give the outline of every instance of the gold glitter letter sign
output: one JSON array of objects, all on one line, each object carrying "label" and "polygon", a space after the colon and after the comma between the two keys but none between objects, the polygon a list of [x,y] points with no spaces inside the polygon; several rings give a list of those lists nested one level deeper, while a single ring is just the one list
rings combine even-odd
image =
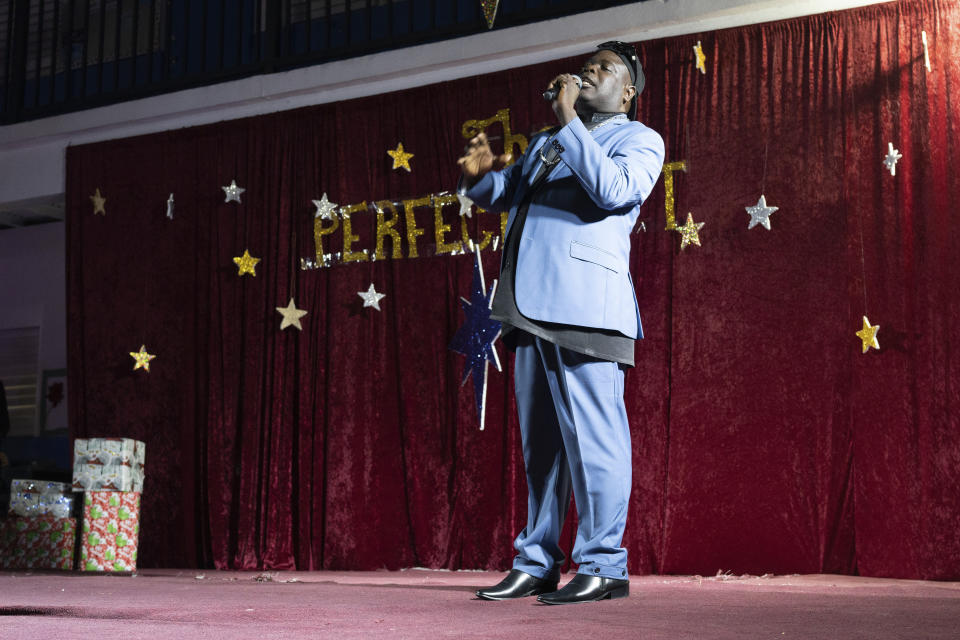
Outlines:
[{"label": "gold glitter letter sign", "polygon": [[[462,136],[466,139],[470,139],[477,135],[496,122],[500,122],[503,128],[504,142],[504,153],[512,153],[514,160],[523,154],[528,144],[526,137],[521,134],[513,134],[511,128],[509,107],[498,111],[495,116],[482,120],[469,120],[463,123],[462,128]],[[514,146],[518,147],[518,152],[513,151]]]},{"label": "gold glitter letter sign", "polygon": [[687,171],[686,160],[682,160],[663,164],[665,192],[666,226],[666,231],[675,230],[677,227],[675,213],[675,201],[673,172],[678,170]]},{"label": "gold glitter letter sign", "polygon": [[[388,200],[382,200],[375,203],[375,207],[377,211],[376,242],[375,259],[382,260],[386,258],[383,245],[386,235],[391,238],[392,253],[391,258],[396,259],[402,258],[402,252],[400,235],[396,228],[396,224],[398,217],[396,210],[392,202]],[[390,211],[391,215],[389,219],[384,215],[386,210]]]},{"label": "gold glitter letter sign", "polygon": [[360,237],[352,234],[351,214],[357,212],[366,211],[367,207],[366,201],[340,208],[340,215],[342,223],[343,246],[342,255],[342,262],[344,263],[364,261],[368,260],[368,254],[362,251],[353,251],[352,246]]},{"label": "gold glitter letter sign", "polygon": [[324,258],[323,241],[323,236],[333,233],[339,226],[339,219],[335,214],[330,216],[331,224],[325,228],[323,225],[323,218],[319,217],[314,217],[314,232],[316,259],[317,264],[321,266],[329,266]]},{"label": "gold glitter letter sign", "polygon": [[417,237],[424,235],[424,229],[417,227],[414,213],[414,209],[419,206],[430,206],[432,203],[432,197],[426,196],[422,198],[403,200],[405,213],[408,249],[407,258],[418,258]]},{"label": "gold glitter letter sign", "polygon": [[[443,207],[452,204],[458,204],[459,201],[456,195],[434,197],[434,224],[436,251],[436,255],[451,253],[461,250],[461,243],[458,241],[450,242],[446,242],[446,236],[451,230],[451,226],[443,222]],[[461,218],[461,227],[465,223]]]},{"label": "gold glitter letter sign", "polygon": [[[469,235],[468,222],[466,217],[462,216],[460,218],[462,246],[469,247],[471,240]],[[480,250],[487,248],[492,240],[493,234],[488,230],[484,229],[482,232],[482,241],[476,245]],[[477,220],[487,216],[481,216],[481,214],[486,214],[487,212],[477,206]]]}]

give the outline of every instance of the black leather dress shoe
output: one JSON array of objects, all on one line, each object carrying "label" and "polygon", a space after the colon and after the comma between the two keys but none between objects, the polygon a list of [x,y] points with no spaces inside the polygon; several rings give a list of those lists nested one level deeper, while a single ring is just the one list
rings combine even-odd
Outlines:
[{"label": "black leather dress shoe", "polygon": [[514,569],[498,584],[490,588],[478,590],[476,594],[478,598],[489,600],[503,600],[519,598],[552,592],[556,590],[558,585],[558,579],[549,577],[538,578],[519,570]]},{"label": "black leather dress shoe", "polygon": [[629,580],[617,579],[598,576],[592,576],[578,573],[569,583],[559,590],[538,596],[537,600],[542,603],[551,605],[570,604],[628,597],[629,591]]}]

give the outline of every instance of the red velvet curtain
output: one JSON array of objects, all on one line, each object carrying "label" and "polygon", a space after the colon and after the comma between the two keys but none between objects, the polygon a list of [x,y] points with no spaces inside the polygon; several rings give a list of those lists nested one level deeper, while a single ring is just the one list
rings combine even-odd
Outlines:
[{"label": "red velvet curtain", "polygon": [[[428,198],[408,216],[397,206],[398,243],[385,233],[384,258],[301,271],[299,258],[314,257],[313,201],[325,193],[339,205],[412,199],[453,189],[464,123],[509,108],[512,131],[528,135],[553,121],[538,93],[555,72],[577,68],[577,58],[367,98],[206,126],[70,148],[67,155],[70,419],[76,436],[121,435],[146,440],[148,471],[143,506],[140,565],[233,568],[366,569],[407,567],[506,568],[512,556],[511,539],[524,524],[526,498],[512,393],[512,357],[503,352],[504,372],[490,374],[485,431],[479,431],[471,386],[459,386],[463,359],[446,348],[463,317],[458,298],[469,295],[473,256],[441,254],[434,235],[438,216]],[[702,220],[701,245],[680,251],[678,234],[664,230],[667,193],[662,180],[644,207],[632,263],[647,338],[639,343],[626,394],[633,436],[634,486],[626,538],[632,573],[831,572],[916,578],[960,579],[960,426],[957,419],[959,359],[952,348],[959,310],[960,242],[950,223],[960,187],[950,176],[960,160],[956,91],[959,8],[956,2],[907,2],[638,44],[648,77],[638,117],[664,135],[668,162],[686,161],[686,171],[673,172],[676,218]],[[343,228],[324,237],[326,252],[376,251],[376,212],[351,213],[352,243],[343,248]],[[763,193],[774,207],[770,229],[749,228],[746,210]],[[302,330],[279,331],[279,313],[291,296],[307,311]],[[464,221],[472,238],[499,233],[499,215],[479,213]],[[879,327],[880,350],[862,354],[857,332],[865,315]],[[247,250],[260,259],[256,277],[239,276],[231,259]],[[143,344],[156,356],[149,373],[134,371],[128,353]],[[441,208],[439,221],[451,227],[443,242],[461,238],[457,206]],[[403,142],[413,171],[394,170],[386,151]],[[376,312],[356,296],[372,283],[386,295]],[[903,155],[893,177],[881,163],[890,141]],[[225,203],[222,190],[233,179],[246,190],[240,203]],[[95,215],[89,197],[98,187],[107,199],[105,216]],[[488,282],[495,277],[499,252],[483,250]],[[705,75],[695,69],[693,47],[699,40],[707,57]],[[932,71],[925,70],[921,30],[928,34]],[[411,255],[410,222],[425,230]],[[170,192],[176,201],[173,220],[163,215]]]}]

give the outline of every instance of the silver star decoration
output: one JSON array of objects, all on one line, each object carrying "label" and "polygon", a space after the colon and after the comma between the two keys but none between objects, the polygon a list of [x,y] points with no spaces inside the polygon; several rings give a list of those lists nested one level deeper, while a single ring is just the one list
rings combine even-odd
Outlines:
[{"label": "silver star decoration", "polygon": [[312,200],[312,203],[316,206],[315,218],[318,218],[326,220],[332,219],[332,213],[334,212],[338,205],[329,201],[326,193],[325,192],[320,200]]},{"label": "silver star decoration", "polygon": [[902,157],[898,150],[894,148],[891,141],[888,145],[888,153],[882,162],[890,172],[892,176],[896,176],[896,164]]},{"label": "silver star decoration", "polygon": [[172,220],[174,211],[174,194],[171,192],[167,201],[166,217]]},{"label": "silver star decoration", "polygon": [[768,230],[772,229],[769,218],[771,214],[778,210],[779,207],[767,206],[765,195],[761,195],[758,201],[757,205],[745,208],[751,219],[748,225],[748,230],[759,224],[763,225]]},{"label": "silver star decoration", "polygon": [[458,193],[457,196],[460,204],[460,208],[459,215],[461,216],[472,217],[472,207],[474,203],[470,198],[463,194]]},{"label": "silver star decoration", "polygon": [[292,326],[301,331],[303,330],[299,319],[306,315],[308,311],[296,308],[293,297],[291,297],[287,307],[276,307],[276,311],[282,315],[280,331]]},{"label": "silver star decoration", "polygon": [[237,203],[241,203],[241,195],[246,189],[237,186],[234,179],[232,180],[230,185],[221,187],[225,193],[225,202],[236,201]]},{"label": "silver star decoration", "polygon": [[367,291],[361,291],[357,293],[363,300],[363,308],[372,307],[379,311],[381,311],[379,304],[380,300],[385,297],[385,294],[379,293],[376,291],[373,283],[371,283]]}]

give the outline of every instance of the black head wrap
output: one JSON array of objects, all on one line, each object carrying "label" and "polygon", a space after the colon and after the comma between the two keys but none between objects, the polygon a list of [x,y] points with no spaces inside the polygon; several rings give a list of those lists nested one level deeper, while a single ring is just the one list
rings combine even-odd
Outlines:
[{"label": "black head wrap", "polygon": [[596,46],[600,50],[607,50],[611,51],[619,56],[627,68],[630,74],[632,83],[636,89],[636,93],[627,115],[632,119],[636,119],[637,103],[637,98],[643,90],[645,83],[645,78],[639,58],[633,45],[619,41],[609,41]]}]

